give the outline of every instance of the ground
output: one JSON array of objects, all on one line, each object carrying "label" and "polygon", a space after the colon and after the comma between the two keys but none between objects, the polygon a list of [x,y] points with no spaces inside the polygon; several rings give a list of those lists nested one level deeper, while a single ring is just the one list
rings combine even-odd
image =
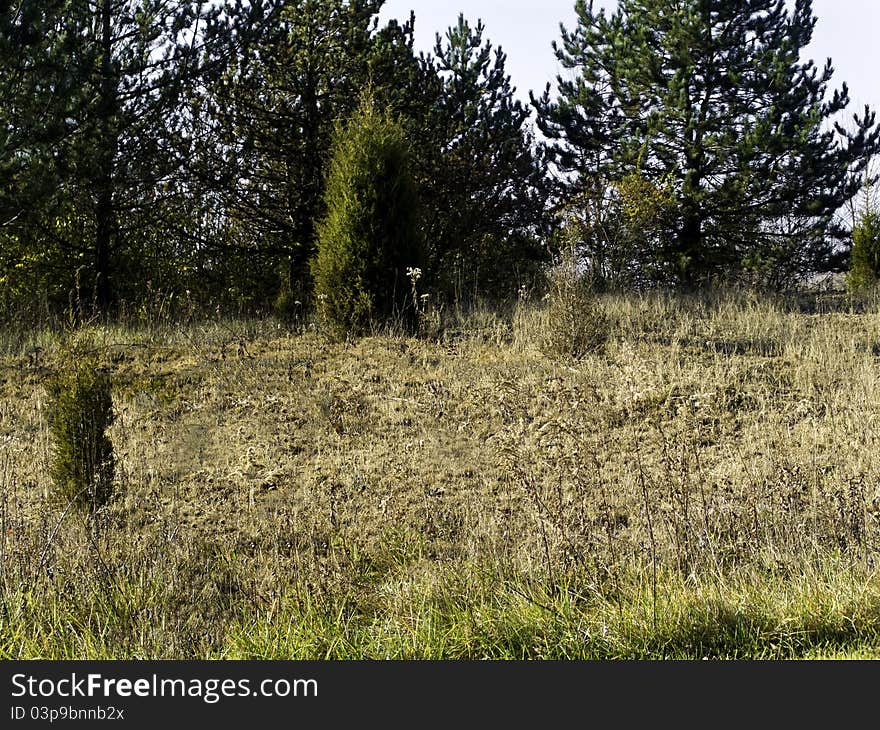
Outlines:
[{"label": "ground", "polygon": [[[169,324],[144,323],[5,335],[0,375],[1,656],[5,658],[617,658],[854,657],[879,656],[880,585],[873,571],[879,545],[877,437],[880,414],[880,316],[875,312],[809,312],[746,296],[704,302],[657,297],[592,300],[578,316],[603,328],[578,357],[561,351],[548,306],[521,302],[508,316],[479,311],[420,337],[384,333],[350,342],[332,342],[312,328],[293,328],[272,320],[223,320]],[[115,421],[110,431],[116,457],[115,497],[91,517],[56,503],[49,471],[53,451],[46,383],[71,362],[71,352],[92,354],[112,378]]]}]

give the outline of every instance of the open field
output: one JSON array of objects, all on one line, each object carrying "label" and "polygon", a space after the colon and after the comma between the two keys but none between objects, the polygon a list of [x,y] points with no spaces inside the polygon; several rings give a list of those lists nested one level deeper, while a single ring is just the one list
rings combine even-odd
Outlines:
[{"label": "open field", "polygon": [[[880,657],[880,584],[875,569],[880,543],[880,313],[806,313],[743,297],[710,303],[657,298],[603,300],[607,341],[579,359],[549,356],[538,346],[554,324],[538,304],[525,304],[509,317],[477,312],[429,340],[378,334],[351,344],[330,342],[311,330],[293,332],[271,320],[87,328],[72,332],[5,333],[0,340],[0,658],[709,658]],[[117,463],[116,500],[89,519],[51,504],[46,381],[62,364],[72,339],[94,351],[112,374],[116,420],[111,430]]]}]

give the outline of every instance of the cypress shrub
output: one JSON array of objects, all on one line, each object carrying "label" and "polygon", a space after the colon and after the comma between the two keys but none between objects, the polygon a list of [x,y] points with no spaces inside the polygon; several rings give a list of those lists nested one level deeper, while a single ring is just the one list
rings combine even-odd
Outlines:
[{"label": "cypress shrub", "polygon": [[108,375],[99,370],[95,361],[88,359],[73,364],[54,378],[48,386],[50,401],[49,421],[52,440],[52,452],[50,470],[56,502],[66,505],[72,503],[79,508],[92,511],[105,504],[112,496],[115,462],[112,445],[106,431],[113,422],[111,384]]},{"label": "cypress shrub", "polygon": [[326,216],[318,225],[317,251],[311,263],[319,316],[323,325],[335,336],[361,336],[372,328],[395,321],[409,328],[416,324],[417,314],[407,270],[420,269],[424,263],[416,188],[409,170],[409,149],[402,127],[389,113],[377,111],[370,96],[366,95],[348,123],[338,125],[335,133],[325,193]]}]

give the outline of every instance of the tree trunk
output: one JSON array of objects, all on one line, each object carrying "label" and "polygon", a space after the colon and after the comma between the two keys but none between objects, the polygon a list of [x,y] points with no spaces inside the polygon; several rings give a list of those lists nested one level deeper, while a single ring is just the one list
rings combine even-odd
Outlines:
[{"label": "tree trunk", "polygon": [[680,275],[682,285],[687,289],[696,289],[706,277],[705,262],[702,250],[702,220],[698,210],[691,206],[686,205],[683,215],[683,220],[678,239],[678,251],[680,258]]},{"label": "tree trunk", "polygon": [[101,8],[102,35],[101,40],[102,57],[101,61],[100,96],[98,113],[100,136],[98,143],[99,166],[97,181],[95,214],[96,222],[95,249],[95,297],[98,313],[104,317],[108,314],[113,299],[110,266],[115,223],[113,180],[113,169],[117,143],[114,128],[114,121],[116,84],[113,76],[112,55],[113,48],[112,25],[112,0],[103,0]]}]

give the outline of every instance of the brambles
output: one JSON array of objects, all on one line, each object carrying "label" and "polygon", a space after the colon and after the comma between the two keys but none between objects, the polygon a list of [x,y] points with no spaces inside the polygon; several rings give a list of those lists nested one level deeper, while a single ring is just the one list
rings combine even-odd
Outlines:
[{"label": "brambles", "polygon": [[110,377],[100,370],[95,360],[88,358],[83,361],[73,363],[54,378],[48,386],[50,397],[50,428],[52,439],[52,457],[50,472],[57,500],[65,505],[72,503],[78,507],[92,511],[107,503],[112,494],[115,462],[112,444],[106,432],[114,420]]}]

